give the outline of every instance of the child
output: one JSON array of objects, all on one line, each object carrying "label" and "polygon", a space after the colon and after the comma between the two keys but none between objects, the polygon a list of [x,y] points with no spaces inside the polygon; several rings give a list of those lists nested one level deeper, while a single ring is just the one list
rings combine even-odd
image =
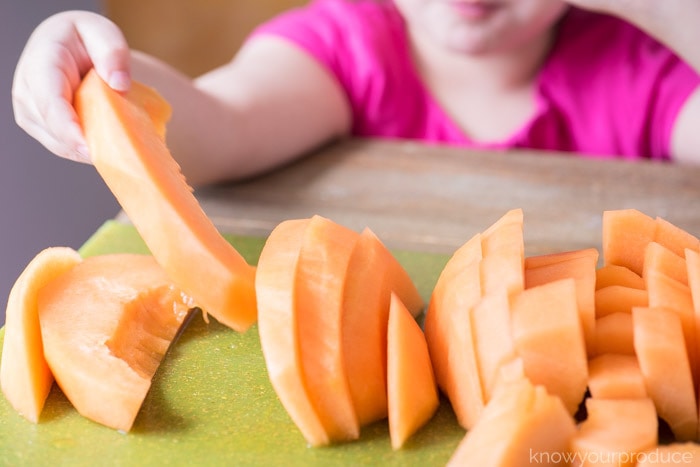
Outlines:
[{"label": "child", "polygon": [[13,90],[15,116],[19,125],[58,156],[89,162],[88,151],[71,105],[72,93],[91,66],[116,90],[127,90],[132,76],[157,88],[175,109],[168,131],[168,144],[192,185],[250,176],[282,164],[333,139],[349,135],[391,138],[410,138],[436,143],[488,148],[527,147],[609,157],[665,159],[700,163],[700,7],[699,0],[394,0],[318,0],[261,25],[231,62],[192,81],[151,57],[129,50],[120,30],[106,18],[87,12],[64,12],[49,18],[36,29],[18,63]]}]

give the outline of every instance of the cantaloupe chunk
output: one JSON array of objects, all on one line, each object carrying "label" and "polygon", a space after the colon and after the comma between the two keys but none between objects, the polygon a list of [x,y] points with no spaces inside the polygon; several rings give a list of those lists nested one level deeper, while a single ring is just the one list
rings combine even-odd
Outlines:
[{"label": "cantaloupe chunk", "polygon": [[647,451],[640,453],[636,456],[637,463],[637,467],[648,467],[659,466],[676,467],[680,466],[691,467],[700,467],[700,444],[689,442],[682,443],[678,442],[674,442],[666,445],[660,445]]},{"label": "cantaloupe chunk", "polygon": [[53,376],[45,360],[38,313],[37,294],[41,288],[73,267],[81,261],[80,255],[70,247],[52,247],[42,251],[33,258],[17,279],[9,293],[5,317],[5,334],[0,365],[0,385],[6,398],[16,411],[33,423],[37,423],[41,412],[54,380]]},{"label": "cantaloupe chunk", "polygon": [[612,285],[607,287],[596,290],[594,295],[595,305],[595,312],[596,318],[600,318],[616,312],[623,312],[630,313],[634,307],[646,307],[649,303],[648,293],[646,289],[640,289],[623,286]]},{"label": "cantaloupe chunk", "polygon": [[700,253],[700,239],[674,224],[658,216],[655,220],[656,226],[654,240],[672,251],[679,256],[684,256],[685,249],[690,249]]},{"label": "cantaloupe chunk", "polygon": [[359,422],[353,406],[344,361],[342,342],[343,303],[350,259],[360,234],[316,214],[311,219],[304,235],[297,266],[296,301],[297,328],[305,381],[309,395],[331,439],[337,441],[359,438]]},{"label": "cantaloupe chunk", "polygon": [[526,379],[500,385],[485,409],[482,417],[473,429],[468,431],[449,461],[448,466],[475,466],[506,467],[536,464],[553,465],[564,462],[569,453],[569,442],[576,432],[574,421],[565,408],[560,399],[547,393],[542,386],[535,387]]},{"label": "cantaloupe chunk", "polygon": [[599,466],[611,466],[632,467],[636,464],[637,455],[656,446],[658,441],[658,421],[654,404],[649,398],[633,399],[614,399],[610,400],[589,398],[586,402],[587,419],[581,423],[579,431],[572,439],[572,448],[576,459],[582,461],[582,465]]},{"label": "cantaloupe chunk", "polygon": [[587,353],[577,307],[575,283],[574,279],[568,278],[533,287],[511,297],[511,317],[513,337],[517,354],[522,358],[526,376],[536,385],[543,385],[551,394],[561,397],[567,410],[573,415],[585,395],[588,377]]},{"label": "cantaloupe chunk", "polygon": [[[698,361],[696,361],[695,376],[700,375],[700,336],[698,335],[700,332],[700,253],[690,249],[685,249],[685,255],[688,277],[688,284],[691,295],[691,299],[693,306],[693,311],[695,323],[696,354],[698,357]],[[694,383],[700,389],[700,382],[697,378]],[[700,440],[700,426],[697,433]],[[700,401],[700,393],[698,399]]]},{"label": "cantaloupe chunk", "polygon": [[667,422],[677,439],[683,441],[695,439],[697,435],[698,415],[695,393],[689,360],[684,341],[681,319],[676,312],[660,308],[635,308],[632,313],[634,326],[634,345],[640,368],[644,377],[648,394],[654,402],[659,416]]},{"label": "cantaloupe chunk", "polygon": [[459,248],[447,262],[434,287],[424,325],[426,339],[438,385],[450,400],[460,425],[467,429],[472,427],[483,411],[484,403],[479,377],[469,313],[471,309],[481,298],[480,274],[481,248],[481,237],[477,234]]},{"label": "cantaloupe chunk", "polygon": [[516,357],[515,347],[511,333],[510,311],[509,302],[506,291],[502,289],[501,293],[494,292],[483,297],[471,311],[471,321],[476,357],[484,400],[487,404],[492,396],[495,386],[499,379],[500,370],[503,365]]},{"label": "cantaloupe chunk", "polygon": [[151,384],[151,378],[193,304],[192,300],[174,286],[164,271],[150,255],[114,254],[87,258],[40,289],[38,297],[38,309],[46,360],[58,384],[66,396],[82,415],[94,421],[122,431],[130,430]]},{"label": "cantaloupe chunk", "polygon": [[389,410],[388,414],[391,443],[393,449],[400,449],[409,438],[432,418],[439,405],[439,396],[426,341],[423,332],[408,310],[395,293],[391,293],[387,340],[387,354],[388,358],[387,371],[388,402]]},{"label": "cantaloupe chunk", "polygon": [[635,356],[633,334],[633,322],[631,313],[623,312],[615,312],[600,318],[596,319],[596,334],[595,351],[591,356],[603,355],[608,353]]},{"label": "cantaloupe chunk", "polygon": [[647,246],[645,252],[643,271],[642,277],[644,277],[653,271],[666,275],[686,285],[688,284],[687,271],[686,263],[684,257],[678,255],[668,248],[656,242],[650,242]]},{"label": "cantaloupe chunk", "polygon": [[505,289],[508,294],[516,293],[524,290],[524,261],[523,216],[522,208],[509,211],[482,233],[481,238],[482,245],[481,276],[481,286],[483,295]]},{"label": "cantaloupe chunk", "polygon": [[312,446],[328,445],[331,439],[320,418],[309,395],[304,377],[300,347],[300,337],[297,330],[299,318],[297,314],[298,291],[295,285],[297,281],[299,253],[304,239],[304,234],[310,222],[309,218],[285,221],[276,226],[268,237],[259,257],[256,281],[256,289],[258,296],[259,317],[258,324],[261,346],[269,377],[277,396],[306,441]]},{"label": "cantaloupe chunk", "polygon": [[614,264],[626,267],[641,276],[643,271],[644,253],[648,243],[655,240],[657,223],[654,219],[635,209],[616,210],[604,211],[602,222],[602,246],[604,265]]},{"label": "cantaloupe chunk", "polygon": [[596,269],[596,290],[609,286],[614,285],[640,289],[645,289],[644,279],[639,275],[628,268],[624,266],[610,264]]},{"label": "cantaloupe chunk", "polygon": [[593,248],[526,258],[525,265],[525,287],[529,288],[566,278],[573,278],[576,283],[576,295],[580,319],[588,352],[592,352],[595,344],[595,299],[596,267],[599,255],[598,250]]},{"label": "cantaloupe chunk", "polygon": [[589,360],[589,379],[588,384],[591,397],[598,399],[626,399],[647,398],[647,393],[644,378],[635,356],[612,354],[604,354]]},{"label": "cantaloupe chunk", "polygon": [[[255,287],[255,270],[220,234],[201,208],[171,155],[162,136],[164,122],[151,120],[166,118],[168,112],[161,110],[168,106],[154,91],[136,82],[132,83],[132,90],[125,95],[111,90],[92,69],[85,77],[75,96],[75,106],[81,122],[95,167],[139,232],[155,257],[176,284],[219,321],[235,330],[244,331],[256,320]],[[152,102],[147,108],[143,102]]]}]

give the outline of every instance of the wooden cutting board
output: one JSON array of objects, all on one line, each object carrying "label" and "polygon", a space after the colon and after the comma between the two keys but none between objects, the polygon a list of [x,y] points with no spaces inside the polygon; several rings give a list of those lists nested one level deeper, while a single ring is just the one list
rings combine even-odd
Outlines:
[{"label": "wooden cutting board", "polygon": [[[443,401],[435,417],[398,452],[391,451],[387,421],[381,421],[363,429],[360,441],[319,448],[310,448],[281,405],[269,382],[255,326],[242,335],[219,324],[212,318],[207,323],[196,314],[166,356],[154,379],[153,384],[131,432],[123,434],[80,417],[56,385],[49,396],[39,424],[34,425],[15,413],[4,398],[0,396],[0,466],[50,465],[90,466],[101,465],[145,466],[178,465],[325,465],[371,465],[432,466],[444,465],[464,435],[448,403]],[[109,220],[80,250],[84,256],[116,252],[144,253],[148,250],[132,226]],[[412,276],[426,300],[447,258],[443,255],[396,251],[396,255]],[[228,236],[228,240],[251,262],[255,263],[265,240],[261,238]]]}]

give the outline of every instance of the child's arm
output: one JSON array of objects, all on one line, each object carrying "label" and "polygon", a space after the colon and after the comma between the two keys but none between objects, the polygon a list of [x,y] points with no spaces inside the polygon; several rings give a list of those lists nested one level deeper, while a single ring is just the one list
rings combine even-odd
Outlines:
[{"label": "child's arm", "polygon": [[[700,3],[696,0],[566,0],[571,4],[587,9],[592,9],[617,16],[637,26],[667,46],[700,74]],[[697,89],[684,105],[678,117],[672,134],[671,151],[675,160],[700,164],[700,93]]]},{"label": "child's arm", "polygon": [[86,71],[94,66],[101,76],[119,90],[128,88],[131,76],[157,88],[173,106],[173,119],[168,127],[168,145],[191,183],[198,184],[249,176],[282,164],[297,156],[349,131],[350,111],[340,87],[315,61],[299,50],[278,39],[260,37],[249,42],[232,62],[195,80],[190,79],[151,57],[130,51],[119,29],[105,18],[87,12],[66,12],[50,18],[39,26],[31,37],[17,66],[13,88],[14,111],[18,124],[53,152],[69,159],[88,160],[83,137],[71,104],[73,93]]}]

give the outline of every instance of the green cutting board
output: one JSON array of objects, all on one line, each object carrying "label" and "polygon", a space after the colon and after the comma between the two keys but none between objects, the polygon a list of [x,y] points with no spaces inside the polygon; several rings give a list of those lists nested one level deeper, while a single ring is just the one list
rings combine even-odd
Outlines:
[{"label": "green cutting board", "polygon": [[[444,401],[431,421],[412,438],[401,451],[392,451],[386,419],[364,428],[358,441],[317,448],[309,447],[279,401],[268,379],[256,327],[243,334],[237,333],[217,323],[212,317],[207,324],[198,313],[189,323],[162,362],[132,430],[126,434],[107,428],[81,417],[55,384],[48,398],[39,424],[32,424],[21,417],[0,396],[0,466],[69,466],[254,465],[370,465],[433,466],[444,465],[464,435],[448,403]],[[80,251],[85,256],[117,252],[146,253],[148,249],[132,226],[110,220],[94,234]],[[398,251],[394,254],[411,274],[424,297],[428,297],[448,257],[438,255]],[[264,242],[262,238],[227,236],[228,240],[252,263],[256,262]],[[0,330],[0,343],[5,331]]]}]

